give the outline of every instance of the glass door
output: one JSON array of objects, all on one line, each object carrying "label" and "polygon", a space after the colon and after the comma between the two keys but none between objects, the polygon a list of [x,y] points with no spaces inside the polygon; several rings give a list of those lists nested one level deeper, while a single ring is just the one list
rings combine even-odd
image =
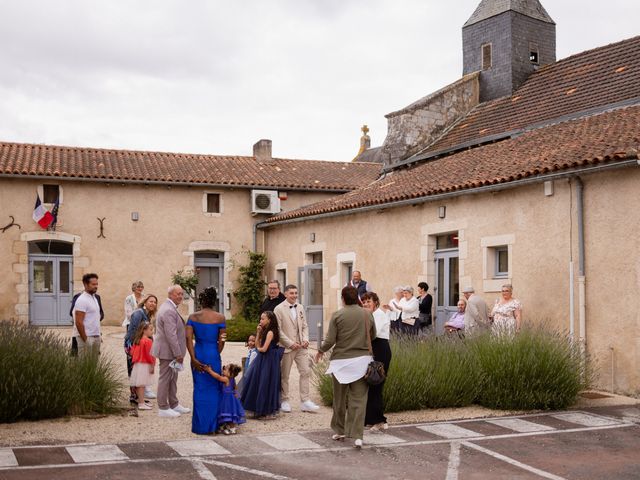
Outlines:
[{"label": "glass door", "polygon": [[223,282],[224,262],[224,254],[221,252],[196,252],[194,262],[195,270],[198,277],[198,282],[195,293],[194,306],[196,310],[200,309],[198,302],[198,297],[201,292],[212,285],[216,290],[218,298],[218,304],[214,306],[214,310],[220,312],[224,312],[224,299],[225,295]]},{"label": "glass door", "polygon": [[301,301],[306,313],[309,330],[309,335],[310,341],[322,341],[323,323],[323,287],[322,264],[315,264],[307,265],[299,269],[299,301]]},{"label": "glass door", "polygon": [[29,255],[29,289],[30,321],[31,325],[50,326],[67,326],[72,324],[72,319],[69,314],[72,296],[72,257],[68,256],[48,255]]},{"label": "glass door", "polygon": [[459,254],[457,249],[440,252],[436,251],[435,256],[436,284],[435,288],[436,312],[435,332],[438,336],[444,333],[444,325],[448,319],[457,309],[457,303],[459,299]]}]

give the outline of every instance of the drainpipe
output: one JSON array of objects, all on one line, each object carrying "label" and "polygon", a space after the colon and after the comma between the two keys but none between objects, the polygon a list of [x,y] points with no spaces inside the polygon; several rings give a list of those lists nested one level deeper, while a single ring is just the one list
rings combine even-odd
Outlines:
[{"label": "drainpipe", "polygon": [[580,177],[576,177],[577,216],[578,232],[578,276],[579,326],[579,340],[584,351],[586,344],[586,295],[585,256],[584,223],[584,186]]},{"label": "drainpipe", "polygon": [[262,220],[264,221],[259,221],[254,223],[253,226],[253,252],[257,254],[257,237],[258,229],[261,229],[263,225],[266,225],[266,221]]}]

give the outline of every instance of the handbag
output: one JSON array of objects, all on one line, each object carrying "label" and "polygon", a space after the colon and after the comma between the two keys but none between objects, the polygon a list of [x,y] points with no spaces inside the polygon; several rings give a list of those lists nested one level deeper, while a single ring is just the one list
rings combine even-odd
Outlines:
[{"label": "handbag", "polygon": [[402,323],[412,326],[414,326],[415,325],[416,319],[415,317],[411,317],[411,318],[404,319],[403,317],[402,321],[401,319]]},{"label": "handbag", "polygon": [[[378,385],[384,382],[386,378],[386,374],[384,365],[381,361],[372,360],[368,366],[364,378],[370,386]],[[366,311],[364,311],[365,315],[365,324],[367,335],[368,346],[369,354],[373,357],[370,329],[369,317]]]}]

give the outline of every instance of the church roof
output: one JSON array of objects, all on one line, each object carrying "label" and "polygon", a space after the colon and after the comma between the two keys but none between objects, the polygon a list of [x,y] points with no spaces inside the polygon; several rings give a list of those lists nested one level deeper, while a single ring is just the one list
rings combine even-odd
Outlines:
[{"label": "church roof", "polygon": [[345,192],[364,186],[377,178],[380,172],[380,165],[371,163],[281,159],[277,158],[261,161],[249,156],[225,156],[88,148],[0,142],[0,176],[51,177],[58,180],[74,179],[133,182],[137,183],[192,184],[253,188],[269,188]]},{"label": "church roof", "polygon": [[463,26],[466,27],[500,14],[510,11],[514,11],[523,15],[549,23],[556,24],[538,0],[482,0],[480,4],[469,19]]}]

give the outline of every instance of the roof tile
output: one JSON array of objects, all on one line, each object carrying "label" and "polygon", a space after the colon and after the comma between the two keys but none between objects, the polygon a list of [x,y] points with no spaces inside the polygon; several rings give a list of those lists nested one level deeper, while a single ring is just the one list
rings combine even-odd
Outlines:
[{"label": "roof tile", "polygon": [[269,218],[268,223],[354,209],[370,205],[381,205],[408,199],[414,199],[444,193],[509,182],[545,173],[560,171],[596,164],[619,161],[631,158],[637,159],[640,148],[640,106],[632,106],[529,131],[515,138],[461,152],[406,169],[398,170],[357,190],[318,203]]},{"label": "roof tile", "polygon": [[99,149],[0,142],[0,174],[24,176],[46,176],[66,178],[104,179],[142,182],[197,183],[219,185],[311,190],[348,191],[365,185],[376,179],[380,171],[380,165],[357,162],[339,162],[285,159],[273,159],[269,161],[258,161],[254,157],[201,155],[159,152]]}]

